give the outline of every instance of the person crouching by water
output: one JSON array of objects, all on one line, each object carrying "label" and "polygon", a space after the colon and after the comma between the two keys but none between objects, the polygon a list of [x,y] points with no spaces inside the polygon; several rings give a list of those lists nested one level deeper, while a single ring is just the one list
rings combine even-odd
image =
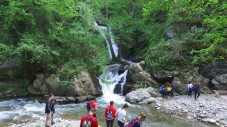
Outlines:
[{"label": "person crouching by water", "polygon": [[123,127],[142,127],[142,120],[143,122],[146,118],[146,116],[144,112],[142,112],[137,116],[139,117],[134,118],[128,123]]},{"label": "person crouching by water", "polygon": [[105,108],[104,115],[106,119],[106,127],[113,127],[114,120],[116,116],[116,108],[114,106],[114,101],[110,101],[110,105]]},{"label": "person crouching by water", "polygon": [[91,108],[88,114],[81,117],[80,127],[98,127],[98,121],[96,117],[94,117],[94,115],[96,112],[97,111],[93,108]]},{"label": "person crouching by water", "polygon": [[53,117],[52,119],[53,115],[54,111],[55,113],[54,104],[55,98],[53,94],[50,94],[48,101],[47,100],[45,108],[45,112],[47,115],[46,120],[45,127],[51,127],[52,122],[51,124],[52,121],[53,123]]},{"label": "person crouching by water", "polygon": [[166,89],[164,85],[162,85],[159,90],[159,91],[162,95],[162,97],[166,97],[167,99],[167,94]]},{"label": "person crouching by water", "polygon": [[118,122],[118,126],[120,127],[124,127],[124,124],[128,122],[126,119],[126,111],[129,107],[127,104],[127,103],[122,107],[124,108],[119,108],[117,111],[116,115],[117,115]]}]

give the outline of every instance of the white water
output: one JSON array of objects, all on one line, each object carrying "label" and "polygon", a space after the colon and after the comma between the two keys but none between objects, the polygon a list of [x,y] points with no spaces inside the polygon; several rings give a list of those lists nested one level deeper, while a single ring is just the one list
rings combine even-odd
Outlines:
[{"label": "white water", "polygon": [[124,73],[120,74],[119,76],[118,71],[120,67],[119,63],[114,65],[108,66],[102,75],[100,75],[99,80],[99,82],[102,87],[103,95],[101,99],[106,102],[114,101],[114,102],[118,104],[122,104],[125,103],[124,98],[124,97],[114,93],[113,91],[116,84],[120,83],[122,88],[121,90],[122,90],[124,85],[125,85],[126,81],[126,77],[128,72],[128,70],[125,70]]},{"label": "white water", "polygon": [[[94,24],[95,28],[97,28],[102,35],[106,41],[107,49],[108,47],[109,58],[111,59],[114,57],[111,55],[115,55],[116,58],[118,55],[118,51],[119,49],[117,44],[114,40],[114,37],[113,37],[111,28],[110,27],[108,32],[108,28],[104,26],[99,26],[95,21]],[[114,52],[114,54],[111,53],[111,48],[109,44],[111,44]],[[110,37],[110,43],[109,41],[108,37],[109,39]]]}]

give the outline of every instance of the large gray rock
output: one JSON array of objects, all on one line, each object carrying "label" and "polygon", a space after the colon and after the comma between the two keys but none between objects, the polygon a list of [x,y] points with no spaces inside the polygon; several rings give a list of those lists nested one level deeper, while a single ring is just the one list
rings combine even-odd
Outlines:
[{"label": "large gray rock", "polygon": [[87,71],[82,71],[81,73],[74,77],[74,82],[68,86],[68,94],[72,95],[73,96],[80,96],[97,95],[102,95],[102,90],[100,88],[102,87],[98,84],[94,84],[92,80],[92,79]]},{"label": "large gray rock", "polygon": [[[135,91],[129,92],[131,93],[126,94],[125,99],[125,101],[132,103],[141,103],[141,102],[145,103],[144,99],[145,100],[148,99],[152,97],[152,93],[154,96],[156,93],[155,89],[154,89],[150,87],[149,88],[143,89],[138,89]],[[152,101],[147,101],[149,100],[145,101],[151,103],[150,102]]]},{"label": "large gray rock", "polygon": [[160,81],[167,81],[172,79],[178,75],[181,74],[177,71],[173,71],[159,70],[161,71],[154,72],[153,75],[155,78],[156,79]]},{"label": "large gray rock", "polygon": [[154,80],[148,72],[144,71],[141,65],[145,64],[144,61],[142,61],[138,63],[132,63],[129,68],[128,75],[128,77],[127,82],[131,82],[133,84],[140,83],[144,83],[148,85],[149,86],[157,86],[158,83]]},{"label": "large gray rock", "polygon": [[7,59],[4,63],[0,65],[0,80],[9,79],[15,79],[18,75],[18,70],[17,72],[16,68],[18,64],[20,59],[18,57],[15,57]]},{"label": "large gray rock", "polygon": [[219,62],[215,63],[211,63],[206,65],[201,66],[199,70],[199,73],[206,78],[210,79],[211,80],[215,77],[219,75],[226,74],[227,74],[227,62]]},{"label": "large gray rock", "polygon": [[158,83],[153,79],[149,73],[145,71],[140,71],[142,72],[138,72],[138,73],[133,75],[131,78],[133,81],[137,83],[138,82],[145,83],[149,86],[158,86]]},{"label": "large gray rock", "polygon": [[216,89],[221,90],[227,90],[227,74],[223,74],[223,75],[216,76],[216,77],[212,79],[211,83],[214,84]]}]

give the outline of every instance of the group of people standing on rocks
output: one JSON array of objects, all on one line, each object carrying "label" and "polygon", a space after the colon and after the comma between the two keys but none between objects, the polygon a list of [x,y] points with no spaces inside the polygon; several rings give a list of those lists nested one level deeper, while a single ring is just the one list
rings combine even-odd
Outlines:
[{"label": "group of people standing on rocks", "polygon": [[[126,118],[126,112],[129,107],[127,103],[123,105],[123,107],[116,110],[115,106],[114,105],[114,101],[110,101],[109,105],[104,109],[104,116],[106,120],[106,127],[113,127],[115,118],[117,118],[119,127],[142,127],[142,120],[143,122],[146,118],[146,117],[145,113],[141,112],[138,116],[139,117],[134,118],[130,121],[129,122]],[[98,119],[96,113],[98,110],[97,100],[96,98],[91,101],[87,103],[87,106],[88,114],[82,116],[80,122],[80,127],[98,127]],[[53,114],[55,113],[55,109],[54,107],[56,100],[54,95],[52,94],[50,94],[50,95],[47,102],[46,101],[45,112],[47,115],[46,120],[45,127],[51,127],[51,125],[55,124],[53,120]]]},{"label": "group of people standing on rocks", "polygon": [[[200,95],[200,88],[198,84],[192,84],[192,81],[189,80],[187,86],[187,90],[188,96],[190,99],[192,95],[192,91],[194,94],[194,99],[197,100]],[[169,96],[173,97],[174,93],[173,92],[173,88],[171,83],[168,82],[163,85],[161,86],[160,87],[159,91],[162,96],[162,97],[167,98],[169,97],[167,96]]]},{"label": "group of people standing on rocks", "polygon": [[192,92],[194,92],[194,99],[197,100],[200,95],[200,88],[198,84],[194,84],[193,86],[192,81],[189,81],[187,86],[188,96],[190,99],[192,95]]},{"label": "group of people standing on rocks", "polygon": [[[142,112],[140,113],[138,117],[134,118],[130,121],[129,122],[126,118],[126,112],[129,107],[127,103],[123,105],[123,107],[116,110],[115,106],[114,105],[114,101],[110,101],[109,105],[104,109],[104,116],[106,120],[106,127],[113,127],[114,125],[114,121],[116,117],[118,121],[118,126],[121,127],[142,127],[142,121],[144,121],[146,117],[146,115]],[[81,118],[80,124],[80,127],[98,127],[98,118],[96,117],[96,113],[98,110],[96,99],[93,100],[87,103],[87,109],[89,113],[85,115],[84,114]]]}]

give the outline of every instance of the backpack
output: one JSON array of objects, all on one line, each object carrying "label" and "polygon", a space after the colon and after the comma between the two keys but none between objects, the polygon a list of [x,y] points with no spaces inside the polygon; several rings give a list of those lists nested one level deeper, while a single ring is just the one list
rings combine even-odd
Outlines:
[{"label": "backpack", "polygon": [[91,115],[90,119],[88,115],[86,116],[86,120],[83,122],[82,127],[91,127],[91,121],[93,117]]},{"label": "backpack", "polygon": [[87,102],[87,110],[90,111],[91,107],[91,106],[90,102]]},{"label": "backpack", "polygon": [[113,118],[113,114],[111,110],[110,109],[109,107],[108,109],[107,116],[107,120],[112,120]]},{"label": "backpack", "polygon": [[128,124],[128,125],[124,127],[133,127],[135,123],[139,123],[141,126],[141,121],[137,118],[133,118]]}]

